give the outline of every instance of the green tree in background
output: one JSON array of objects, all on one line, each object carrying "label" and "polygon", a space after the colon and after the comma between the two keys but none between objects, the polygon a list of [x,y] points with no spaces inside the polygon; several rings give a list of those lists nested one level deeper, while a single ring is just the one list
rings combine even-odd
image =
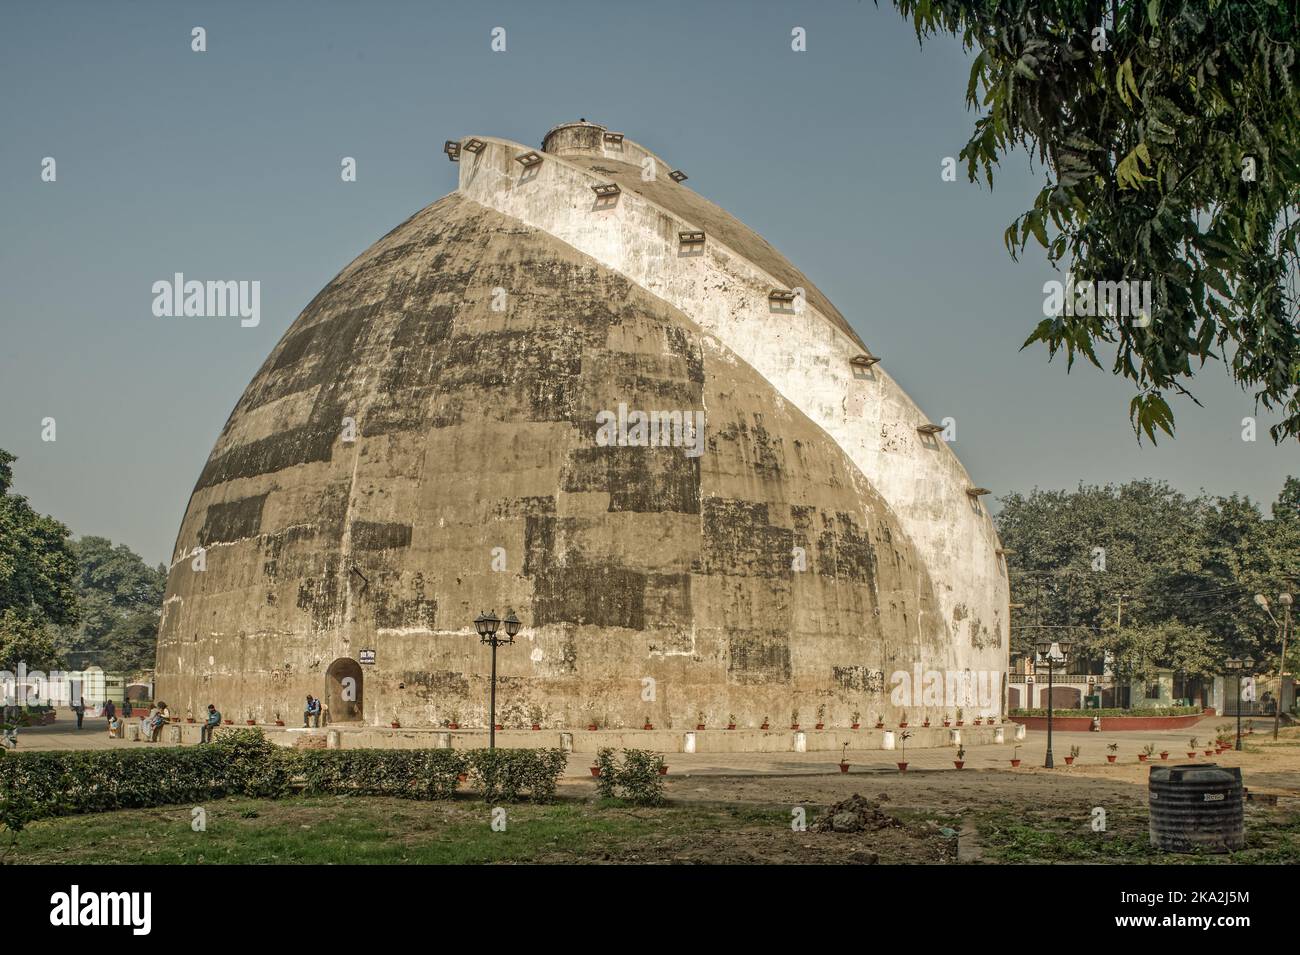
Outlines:
[{"label": "green tree in background", "polygon": [[1026,605],[1013,618],[1012,651],[1029,653],[1037,636],[1073,636],[1083,656],[1097,663],[1108,654],[1117,673],[1140,680],[1157,667],[1169,667],[1191,676],[1219,673],[1226,656],[1250,654],[1272,667],[1280,650],[1275,626],[1252,602],[1256,592],[1273,594],[1300,583],[1297,546],[1300,542],[1300,481],[1288,477],[1268,520],[1254,503],[1238,496],[1188,498],[1162,482],[1136,481],[1120,486],[1080,487],[1075,492],[1039,491],[1005,497],[997,521],[1008,558],[1013,600]]},{"label": "green tree in background", "polygon": [[1300,3],[1283,0],[893,0],[898,10],[913,21],[919,40],[948,33],[976,52],[965,99],[980,114],[961,154],[972,182],[983,175],[991,187],[994,167],[1008,152],[1022,146],[1044,166],[1045,182],[1032,206],[1005,231],[1004,243],[1015,258],[1033,236],[1053,266],[1067,268],[1077,282],[1151,281],[1151,321],[1133,321],[1120,314],[1061,314],[1042,319],[1024,344],[1044,343],[1053,357],[1063,351],[1070,366],[1079,355],[1101,368],[1098,346],[1114,347],[1113,372],[1132,381],[1136,389],[1129,413],[1138,436],[1174,431],[1166,393],[1182,393],[1206,361],[1222,360],[1235,381],[1283,419],[1270,430],[1275,442],[1300,436],[1300,332],[1294,283],[1300,251],[1300,96],[1297,85]]},{"label": "green tree in background", "polygon": [[81,611],[80,627],[65,631],[66,646],[69,651],[89,653],[95,663],[107,670],[131,670],[153,667],[158,627],[166,576],[164,567],[151,568],[126,545],[115,545],[104,537],[85,536],[73,544],[79,567],[77,590]]},{"label": "green tree in background", "polygon": [[49,668],[58,663],[57,626],[67,626],[77,623],[76,560],[69,539],[70,533],[64,525],[50,517],[37,514],[22,496],[12,493],[14,455],[0,449],[0,663],[5,669],[14,670],[21,660],[30,668]]}]

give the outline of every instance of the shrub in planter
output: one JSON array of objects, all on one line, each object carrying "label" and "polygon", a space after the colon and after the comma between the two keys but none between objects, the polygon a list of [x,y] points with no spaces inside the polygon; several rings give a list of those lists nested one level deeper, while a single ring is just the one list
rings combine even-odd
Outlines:
[{"label": "shrub in planter", "polygon": [[614,760],[613,750],[606,749],[597,754],[601,767],[601,774],[598,790],[602,796],[620,798],[637,805],[661,805],[665,800],[663,789],[664,783],[660,771],[663,761],[658,754],[643,750],[623,749],[621,763]]}]

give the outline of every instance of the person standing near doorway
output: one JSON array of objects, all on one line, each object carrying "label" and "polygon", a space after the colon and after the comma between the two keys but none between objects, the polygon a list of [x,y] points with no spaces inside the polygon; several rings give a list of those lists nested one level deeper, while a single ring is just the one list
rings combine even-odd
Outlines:
[{"label": "person standing near doorway", "polygon": [[78,697],[78,702],[73,706],[73,710],[76,717],[76,727],[79,731],[82,727],[85,713],[85,702],[83,697]]}]

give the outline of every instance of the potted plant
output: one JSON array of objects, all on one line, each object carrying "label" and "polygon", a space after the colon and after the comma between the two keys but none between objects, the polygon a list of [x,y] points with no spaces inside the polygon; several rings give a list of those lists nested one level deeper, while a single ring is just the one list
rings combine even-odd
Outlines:
[{"label": "potted plant", "polygon": [[973,720],[973,725],[978,726],[982,725],[982,718],[978,716]]},{"label": "potted plant", "polygon": [[927,728],[931,726],[930,718],[927,716],[923,719],[922,727]]},{"label": "potted plant", "polygon": [[457,710],[452,710],[449,715],[448,723],[447,724],[449,729],[454,730],[458,730],[460,727],[459,718],[459,714]]},{"label": "potted plant", "polygon": [[956,711],[956,726],[960,727],[964,725],[964,721],[963,718],[964,712],[962,708],[958,708]]},{"label": "potted plant", "polygon": [[877,715],[875,723],[875,728],[880,729],[884,729],[884,724],[883,715]]},{"label": "potted plant", "polygon": [[1065,757],[1066,766],[1073,765],[1080,752],[1080,747],[1076,745],[1071,745],[1069,755]]},{"label": "potted plant", "polygon": [[1018,757],[1019,745],[1016,745],[1013,750],[1013,756],[1010,761],[1013,768],[1015,768],[1019,766],[1021,762],[1020,758]]},{"label": "potted plant", "polygon": [[957,758],[954,762],[955,767],[959,770],[963,768],[964,764],[964,759],[966,752],[963,746],[959,745],[956,754]]},{"label": "potted plant", "polygon": [[1191,750],[1187,754],[1189,758],[1195,758],[1198,752],[1196,752],[1199,742],[1198,737],[1192,737],[1189,742]]},{"label": "potted plant", "polygon": [[247,711],[246,721],[246,725],[251,726],[257,725],[253,713],[251,709]]},{"label": "potted plant", "polygon": [[1170,752],[1166,750],[1162,750],[1159,755],[1162,760],[1167,760]]},{"label": "potted plant", "polygon": [[659,775],[663,776],[667,774],[668,770],[668,766],[661,757],[659,760],[657,768]]},{"label": "potted plant", "polygon": [[942,725],[946,728],[951,727],[952,722],[951,718],[949,714],[945,713],[942,721]]},{"label": "potted plant", "polygon": [[791,715],[791,730],[799,730],[799,718],[800,714],[798,709],[793,709]]},{"label": "potted plant", "polygon": [[697,715],[696,731],[701,731],[706,728],[705,715],[701,710]]},{"label": "potted plant", "polygon": [[900,772],[905,772],[907,768],[908,764],[905,753],[905,744],[907,740],[911,738],[910,732],[904,731],[899,734],[901,760],[896,763]]},{"label": "potted plant", "polygon": [[852,714],[851,725],[851,729],[856,730],[860,728],[860,711],[854,710]]},{"label": "potted plant", "polygon": [[906,710],[902,710],[901,713],[899,725],[900,728],[906,728],[908,725],[908,719]]},{"label": "potted plant", "polygon": [[816,720],[815,729],[819,730],[824,729],[825,724],[824,721],[826,706],[823,704],[818,706]]},{"label": "potted plant", "polygon": [[192,709],[187,709],[186,719],[187,723],[191,724],[195,722],[193,715]]},{"label": "potted plant", "polygon": [[729,714],[728,721],[727,730],[735,730],[737,725],[736,720],[736,716],[733,714]]},{"label": "potted plant", "polygon": [[653,730],[654,726],[650,719],[650,718],[647,714],[643,727],[644,730]]},{"label": "potted plant", "polygon": [[541,727],[541,723],[544,717],[544,712],[541,706],[537,704],[533,704],[529,710],[529,718],[532,731],[540,731]]},{"label": "potted plant", "polygon": [[589,769],[592,777],[599,777],[601,774],[601,769],[598,761],[594,760]]},{"label": "potted plant", "polygon": [[1110,763],[1115,763],[1117,758],[1118,743],[1111,743],[1106,746],[1108,751],[1107,760]]},{"label": "potted plant", "polygon": [[1138,755],[1139,761],[1142,762],[1146,762],[1154,753],[1154,745],[1150,744],[1147,744]]},{"label": "potted plant", "polygon": [[841,759],[839,763],[839,767],[842,774],[847,774],[851,765],[847,762],[847,753],[848,743],[844,743],[842,746],[842,750]]},{"label": "potted plant", "polygon": [[223,719],[223,724],[228,725],[233,725],[233,720],[231,719]]},{"label": "potted plant", "polygon": [[400,721],[395,712],[390,724],[393,729],[397,729],[401,727]]},{"label": "potted plant", "polygon": [[760,729],[764,730],[768,730],[770,725],[769,718],[768,716],[764,716]]},{"label": "potted plant", "polygon": [[[274,715],[274,722],[276,726],[285,726],[281,713],[277,710]],[[192,718],[189,722],[193,722]]]}]

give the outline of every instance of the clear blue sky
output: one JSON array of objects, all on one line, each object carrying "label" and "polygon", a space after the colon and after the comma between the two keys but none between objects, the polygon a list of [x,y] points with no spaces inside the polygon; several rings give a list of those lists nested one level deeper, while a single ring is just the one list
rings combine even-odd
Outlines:
[{"label": "clear blue sky", "polygon": [[[439,152],[444,139],[482,132],[536,145],[549,126],[582,116],[622,130],[691,174],[689,185],[752,225],[820,284],[931,418],[956,417],[958,453],[976,481],[996,493],[1157,476],[1189,492],[1244,493],[1271,503],[1286,473],[1300,473],[1298,446],[1275,447],[1267,437],[1244,444],[1240,422],[1254,407],[1217,366],[1206,369],[1195,390],[1205,407],[1177,401],[1178,437],[1155,448],[1137,445],[1126,417],[1131,388],[1103,371],[1049,365],[1041,349],[1017,350],[1040,316],[1049,266],[1036,256],[1012,264],[1001,243],[1002,230],[1031,201],[1038,179],[1022,156],[1006,163],[994,190],[940,180],[941,159],[957,154],[975,117],[962,106],[969,61],[954,41],[919,45],[890,3],[819,3],[57,2],[0,4],[0,444],[18,455],[17,489],[79,534],[99,534],[127,543],[152,563],[168,558],[190,491],[221,427],[255,370],[296,315],[340,268],[400,221],[455,187],[455,168]],[[197,278],[256,279],[262,284],[261,326],[241,329],[237,320],[155,318],[150,286],[178,271]],[[357,158],[358,182],[340,181],[343,156]],[[208,52],[190,51],[192,27],[206,27]],[[793,26],[807,29],[808,52],[789,49]],[[490,51],[490,32],[506,28],[508,52]],[[41,182],[41,160],[57,160],[57,183]],[[57,419],[57,441],[40,440],[44,417]]]}]

